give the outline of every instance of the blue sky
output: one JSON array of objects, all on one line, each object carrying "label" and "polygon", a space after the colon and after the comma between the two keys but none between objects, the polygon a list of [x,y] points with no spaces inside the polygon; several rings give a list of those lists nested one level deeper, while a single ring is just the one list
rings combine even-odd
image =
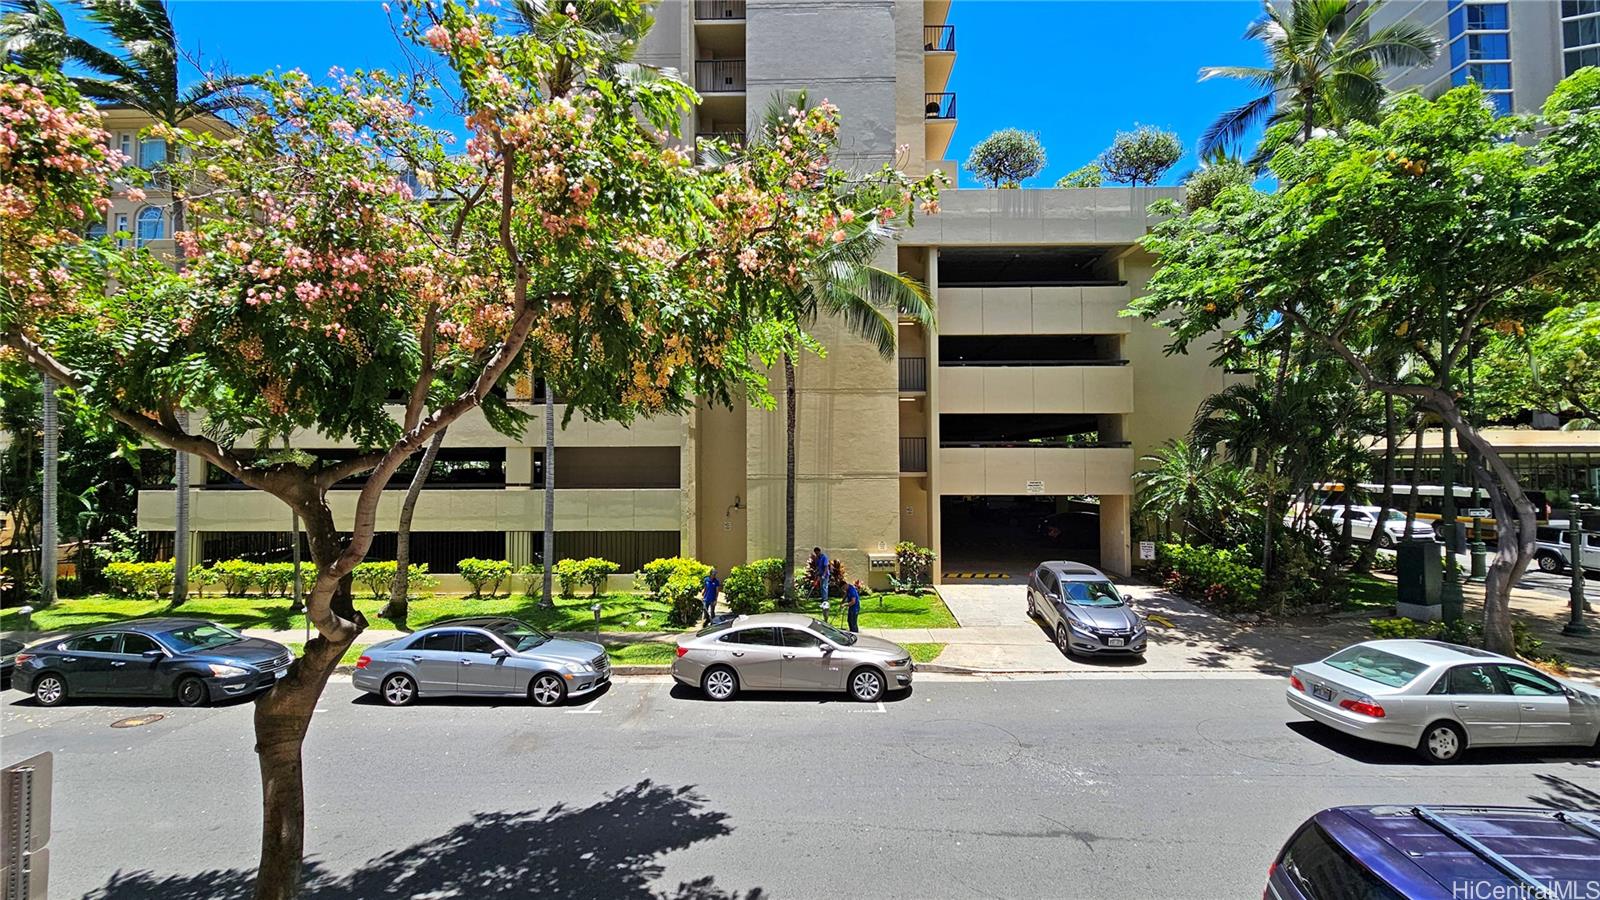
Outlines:
[{"label": "blue sky", "polygon": [[[1047,153],[1047,168],[1024,186],[1050,186],[1063,174],[1093,160],[1118,132],[1145,123],[1175,132],[1185,144],[1186,156],[1163,180],[1170,185],[1196,164],[1194,148],[1205,128],[1222,112],[1251,99],[1252,91],[1246,83],[1217,79],[1198,84],[1198,69],[1205,65],[1259,65],[1265,58],[1258,46],[1241,38],[1246,28],[1259,13],[1261,4],[1244,0],[1094,0],[1001,2],[997,0],[954,0],[948,18],[956,32],[957,58],[948,89],[958,94],[958,124],[947,158],[963,163],[972,146],[995,130],[1011,126],[1038,133]],[[975,186],[963,170],[961,185]]]},{"label": "blue sky", "polygon": [[[1094,159],[1118,131],[1142,122],[1176,131],[1190,153],[1165,178],[1171,184],[1195,165],[1193,148],[1205,126],[1219,113],[1251,97],[1248,85],[1225,81],[1197,82],[1197,69],[1208,64],[1256,64],[1262,59],[1260,49],[1240,37],[1260,7],[1252,0],[954,0],[948,21],[956,26],[958,57],[949,87],[958,94],[960,118],[948,157],[963,162],[972,145],[996,129],[1012,126],[1039,133],[1047,152],[1048,166],[1029,186],[1050,186],[1061,175]],[[240,74],[294,66],[319,77],[335,64],[346,69],[405,66],[378,0],[173,0],[172,11],[181,44],[206,60],[225,60],[231,70]]]}]

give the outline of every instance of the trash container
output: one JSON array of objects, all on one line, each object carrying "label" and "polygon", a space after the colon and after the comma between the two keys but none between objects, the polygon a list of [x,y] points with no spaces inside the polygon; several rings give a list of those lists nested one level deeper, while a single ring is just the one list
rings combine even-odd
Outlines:
[{"label": "trash container", "polygon": [[1441,619],[1442,544],[1435,541],[1407,541],[1396,545],[1397,563],[1397,611],[1399,615],[1418,620],[1433,621]]}]

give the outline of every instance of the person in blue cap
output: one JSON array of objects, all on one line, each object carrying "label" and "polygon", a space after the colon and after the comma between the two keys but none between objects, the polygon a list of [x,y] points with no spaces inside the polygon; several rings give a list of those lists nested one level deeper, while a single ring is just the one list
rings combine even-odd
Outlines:
[{"label": "person in blue cap", "polygon": [[718,592],[721,582],[718,576],[718,571],[714,566],[702,582],[703,588],[703,600],[705,615],[705,621],[707,625],[711,624],[714,615]]},{"label": "person in blue cap", "polygon": [[845,606],[848,618],[848,630],[853,633],[859,633],[858,618],[861,603],[860,586],[860,581],[856,579],[854,583],[848,584],[844,592]]},{"label": "person in blue cap", "polygon": [[820,598],[823,603],[827,603],[829,599],[830,581],[830,560],[820,547],[814,547],[812,561],[819,573]]}]

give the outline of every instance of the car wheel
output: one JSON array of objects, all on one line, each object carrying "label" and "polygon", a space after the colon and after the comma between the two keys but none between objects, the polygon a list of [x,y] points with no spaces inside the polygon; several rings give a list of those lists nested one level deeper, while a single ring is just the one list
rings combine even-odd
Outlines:
[{"label": "car wheel", "polygon": [[381,684],[380,695],[387,704],[393,706],[405,706],[413,703],[417,696],[417,687],[415,681],[408,675],[397,673],[386,677]]},{"label": "car wheel", "polygon": [[714,701],[726,701],[731,699],[738,693],[738,681],[736,673],[727,667],[718,666],[708,670],[703,676],[701,686],[705,695]]},{"label": "car wheel", "polygon": [[875,670],[867,668],[861,668],[852,673],[850,680],[850,694],[857,701],[868,703],[879,701],[884,693],[884,677]]},{"label": "car wheel", "polygon": [[66,683],[63,677],[52,672],[39,676],[34,685],[34,696],[39,705],[46,707],[53,707],[61,705],[66,701],[68,694]]},{"label": "car wheel", "polygon": [[1426,761],[1433,763],[1449,763],[1457,761],[1466,746],[1465,736],[1460,727],[1452,723],[1440,721],[1429,726],[1424,731],[1417,750]]},{"label": "car wheel", "polygon": [[1038,614],[1035,604],[1034,597],[1032,590],[1027,590],[1027,614],[1030,619],[1038,619]]},{"label": "car wheel", "polygon": [[536,705],[543,707],[550,707],[560,704],[566,697],[566,687],[563,679],[558,674],[546,672],[540,674],[533,679],[529,687],[529,696]]},{"label": "car wheel", "polygon": [[1563,563],[1560,557],[1555,554],[1546,552],[1538,555],[1536,559],[1538,567],[1542,572],[1554,574],[1559,574],[1563,568]]},{"label": "car wheel", "polygon": [[1386,531],[1380,533],[1377,543],[1378,547],[1384,549],[1391,549],[1394,545],[1394,538]]},{"label": "car wheel", "polygon": [[1058,648],[1063,654],[1069,657],[1073,655],[1068,632],[1064,625],[1058,625],[1055,634],[1055,641]]},{"label": "car wheel", "polygon": [[188,707],[199,707],[205,705],[209,698],[209,692],[203,681],[197,677],[190,676],[180,679],[176,686],[175,693],[176,702],[181,706]]}]

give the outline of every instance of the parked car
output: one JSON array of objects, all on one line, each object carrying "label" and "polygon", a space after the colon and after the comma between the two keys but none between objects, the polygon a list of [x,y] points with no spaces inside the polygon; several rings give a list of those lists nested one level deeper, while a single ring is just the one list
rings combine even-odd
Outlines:
[{"label": "parked car", "polygon": [[803,614],[771,613],[738,617],[731,622],[712,625],[678,641],[671,674],[679,683],[700,689],[710,699],[726,702],[743,690],[844,691],[860,702],[880,701],[887,691],[910,688],[914,667],[909,652],[895,642],[844,631]]},{"label": "parked car", "polygon": [[9,639],[0,639],[0,689],[9,688],[15,667],[15,655],[25,647],[22,643]]},{"label": "parked car", "polygon": [[1028,615],[1049,627],[1061,652],[1067,655],[1143,655],[1147,645],[1146,621],[1130,607],[1109,578],[1097,569],[1080,563],[1064,561],[1048,561],[1040,564],[1029,576],[1027,586]]},{"label": "parked car", "polygon": [[151,618],[103,626],[28,647],[17,654],[13,688],[33,695],[41,706],[57,706],[71,699],[96,696],[169,698],[184,706],[198,706],[225,698],[251,694],[267,688],[284,675],[294,658],[289,648],[273,641],[247,637],[227,627],[195,618]]},{"label": "parked car", "polygon": [[[1378,546],[1388,549],[1404,539],[1430,541],[1435,539],[1434,529],[1428,521],[1414,519],[1408,532],[1406,524],[1406,514],[1401,510],[1390,509],[1385,513],[1381,532],[1378,537]],[[1384,511],[1379,506],[1350,506],[1349,513],[1351,536],[1354,541],[1370,541],[1377,527],[1379,514]],[[1327,533],[1331,538],[1343,534],[1346,506],[1323,506],[1318,512],[1318,517],[1327,519]]]},{"label": "parked car", "polygon": [[1293,667],[1286,694],[1289,705],[1299,713],[1338,731],[1368,740],[1413,748],[1428,762],[1454,762],[1469,748],[1492,746],[1561,745],[1600,746],[1600,691],[1549,676],[1517,660],[1473,648],[1425,640],[1381,640],[1351,645],[1318,662]]},{"label": "parked car", "polygon": [[1328,808],[1311,817],[1288,840],[1269,869],[1265,900],[1321,900],[1325,898],[1362,898],[1366,900],[1455,900],[1462,897],[1592,897],[1600,867],[1600,812],[1561,811],[1540,808],[1396,805]]},{"label": "parked car", "polygon": [[[1547,526],[1541,525],[1536,528],[1536,548],[1535,563],[1542,572],[1557,574],[1569,571],[1571,564],[1571,535],[1567,522],[1554,522]],[[1583,536],[1583,568],[1589,572],[1600,572],[1600,534],[1587,532]]]},{"label": "parked car", "polygon": [[378,695],[388,705],[405,706],[422,696],[525,696],[539,706],[553,706],[599,689],[611,681],[610,663],[603,646],[594,642],[557,638],[520,620],[507,617],[473,617],[439,622],[406,636],[370,646],[358,660],[352,682],[357,689]]}]

